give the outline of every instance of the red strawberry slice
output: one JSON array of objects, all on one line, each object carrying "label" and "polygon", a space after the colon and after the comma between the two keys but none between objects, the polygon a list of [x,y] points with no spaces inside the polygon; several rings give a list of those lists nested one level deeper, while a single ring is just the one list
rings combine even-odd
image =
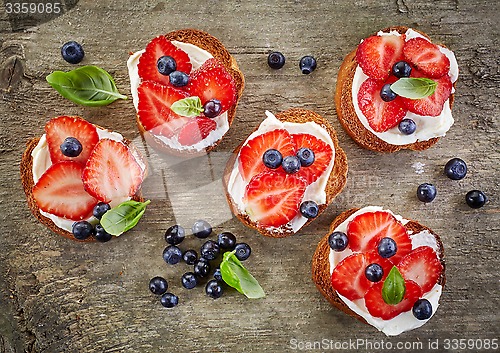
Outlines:
[{"label": "red strawberry slice", "polygon": [[429,292],[437,282],[443,271],[443,267],[437,256],[436,252],[431,247],[423,246],[415,249],[404,257],[397,266],[402,275],[405,280],[411,280],[416,282],[422,289],[423,293]]},{"label": "red strawberry slice", "polygon": [[77,221],[88,218],[92,215],[92,209],[98,201],[85,191],[82,179],[83,165],[77,162],[71,161],[63,161],[51,165],[41,177],[33,188],[33,196],[40,210],[50,213],[59,217]]},{"label": "red strawberry slice", "polygon": [[249,141],[241,148],[239,156],[239,171],[245,181],[249,181],[254,176],[269,169],[264,165],[262,160],[264,152],[270,149],[275,149],[281,152],[283,158],[295,154],[294,147],[295,147],[291,137],[287,130],[281,129],[277,129],[265,133],[258,136]]},{"label": "red strawberry slice", "polygon": [[[55,163],[66,160],[76,161],[84,164],[90,155],[92,150],[99,139],[95,126],[81,118],[77,117],[61,116],[52,119],[46,124],[45,128],[46,138],[52,163]],[[76,157],[68,157],[63,155],[61,151],[60,146],[67,137],[74,137],[81,143],[83,148],[81,153]]]},{"label": "red strawberry slice", "polygon": [[233,78],[224,66],[216,58],[211,58],[203,63],[201,67],[200,67],[192,73],[186,90],[193,96],[198,96],[203,104],[212,99],[216,99],[220,101],[221,105],[221,114],[233,106],[236,100],[236,86]]},{"label": "red strawberry slice", "polygon": [[100,201],[109,203],[113,200],[122,199],[132,196],[136,193],[142,182],[144,177],[144,172],[139,165],[127,146],[120,142],[108,139],[101,139],[94,149],[84,168],[82,176],[84,186],[86,191]]},{"label": "red strawberry slice", "polygon": [[188,93],[169,86],[165,86],[151,81],[144,81],[138,88],[138,95],[139,99],[138,110],[138,116],[139,120],[145,129],[154,135],[160,135],[170,138],[184,125],[190,120],[186,117],[180,116],[174,113],[170,108],[173,103],[181,99],[188,97]]},{"label": "red strawberry slice", "polygon": [[295,151],[297,151],[301,148],[310,148],[314,152],[315,160],[312,165],[305,167],[301,167],[297,175],[304,177],[309,184],[317,180],[327,168],[332,158],[333,152],[330,145],[314,136],[309,134],[292,134],[291,136],[295,146]]},{"label": "red strawberry slice", "polygon": [[366,253],[364,253],[365,257],[365,269],[368,265],[376,263],[381,266],[383,270],[383,273],[382,280],[386,280],[385,279],[394,265],[389,259],[382,258],[378,253],[376,250],[375,251],[371,251]]},{"label": "red strawberry slice", "polygon": [[274,171],[265,171],[253,177],[246,188],[244,200],[246,204],[246,211],[252,221],[257,222],[260,227],[279,227],[286,224],[294,218],[299,213],[299,206],[302,200],[307,184],[305,180],[293,174],[287,174],[272,170]]},{"label": "red strawberry slice", "polygon": [[409,40],[404,44],[403,52],[405,59],[415,66],[419,70],[425,74],[428,78],[438,78],[448,73],[450,68],[450,62],[447,56],[440,51],[438,46],[423,38],[418,37]]},{"label": "red strawberry slice", "polygon": [[366,278],[365,271],[366,267],[370,264],[366,260],[365,254],[357,253],[347,257],[338,263],[332,274],[331,280],[333,288],[340,294],[350,300],[363,298],[368,289],[374,284]]},{"label": "red strawberry slice", "polygon": [[405,283],[405,293],[403,299],[400,303],[394,305],[388,304],[383,300],[382,294],[383,282],[378,282],[369,289],[365,296],[365,303],[368,310],[371,315],[385,320],[391,319],[404,312],[411,310],[414,304],[422,295],[422,291],[418,284],[412,281],[408,280]]},{"label": "red strawberry slice", "polygon": [[212,131],[216,129],[217,124],[214,120],[206,118],[197,118],[193,119],[183,126],[178,135],[178,140],[181,145],[190,146],[195,144],[201,141],[207,137]]},{"label": "red strawberry slice", "polygon": [[158,59],[163,56],[170,56],[175,59],[177,66],[177,70],[185,73],[189,75],[191,72],[192,66],[188,54],[182,50],[176,47],[167,39],[163,36],[159,36],[155,38],[146,46],[145,51],[140,57],[138,65],[138,73],[140,78],[144,81],[151,80],[165,85],[169,84],[169,77],[158,72],[157,65]]},{"label": "red strawberry slice", "polygon": [[356,53],[356,60],[359,65],[365,74],[371,78],[378,80],[384,80],[389,76],[393,66],[396,62],[400,61],[403,57],[404,35],[400,36],[392,35],[385,35],[383,36],[372,36],[364,40],[358,47]]},{"label": "red strawberry slice", "polygon": [[388,130],[393,127],[397,126],[404,117],[406,115],[407,109],[403,101],[402,97],[398,96],[393,100],[389,102],[383,101],[380,95],[380,92],[385,83],[385,82],[375,80],[369,78],[362,83],[358,93],[358,105],[361,111],[367,119],[369,125],[375,132],[383,132]]}]

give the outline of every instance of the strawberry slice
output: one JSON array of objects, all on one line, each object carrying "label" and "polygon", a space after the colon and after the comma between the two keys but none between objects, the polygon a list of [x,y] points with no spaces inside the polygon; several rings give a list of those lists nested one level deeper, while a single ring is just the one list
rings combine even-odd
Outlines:
[{"label": "strawberry slice", "polygon": [[304,179],[293,174],[287,174],[273,170],[263,172],[254,176],[246,187],[244,201],[246,204],[246,212],[252,221],[257,222],[259,226],[266,227],[279,227],[286,224],[294,218],[299,213],[299,206],[302,200],[307,184]]},{"label": "strawberry slice", "polygon": [[212,119],[204,118],[197,118],[193,119],[183,126],[180,131],[178,137],[178,142],[182,145],[186,146],[190,146],[195,144],[201,141],[207,137],[212,131],[216,129],[217,125],[216,121]]},{"label": "strawberry slice", "polygon": [[347,257],[338,263],[332,274],[331,280],[333,288],[340,294],[350,300],[354,300],[363,298],[365,294],[374,283],[366,279],[365,270],[369,264],[364,254],[360,253],[356,253]]},{"label": "strawberry slice", "polygon": [[384,80],[389,77],[391,71],[394,64],[403,58],[404,35],[399,36],[393,35],[385,35],[381,36],[372,36],[364,40],[358,47],[356,53],[356,60],[359,65],[365,74],[371,78],[378,80]]},{"label": "strawberry slice", "polygon": [[[75,161],[82,163],[86,162],[99,138],[97,131],[94,125],[79,117],[61,116],[52,119],[46,124],[45,128],[46,138],[52,163],[68,160]],[[74,137],[81,143],[83,148],[81,153],[76,157],[68,157],[62,154],[60,147],[61,145],[67,137]]]},{"label": "strawberry slice", "polygon": [[192,67],[188,54],[182,50],[176,47],[167,39],[163,36],[159,36],[155,38],[146,46],[145,51],[140,57],[138,65],[138,73],[140,78],[144,81],[151,80],[165,85],[169,84],[169,76],[163,75],[158,72],[157,65],[158,59],[163,56],[170,56],[175,59],[177,66],[177,71],[181,71],[189,75],[191,73]]},{"label": "strawberry slice", "polygon": [[185,92],[169,86],[165,86],[151,81],[144,81],[138,88],[138,95],[139,99],[138,110],[138,116],[139,120],[145,129],[154,135],[160,135],[169,138],[173,136],[179,129],[189,121],[189,118],[180,116],[174,113],[170,108],[173,103],[190,95]]},{"label": "strawberry slice", "polygon": [[139,165],[127,146],[120,142],[108,139],[101,139],[94,149],[84,168],[82,176],[84,186],[86,191],[100,201],[109,203],[114,200],[121,199],[125,199],[132,196],[136,193],[142,182],[144,177],[144,172]]},{"label": "strawberry slice", "polygon": [[73,161],[63,161],[51,165],[40,178],[33,189],[33,196],[40,210],[44,211],[63,218],[77,221],[88,218],[92,215],[93,208],[98,201],[85,191],[82,180],[83,164]]},{"label": "strawberry slice", "polygon": [[239,156],[239,171],[245,181],[249,181],[254,176],[264,171],[269,170],[263,163],[262,159],[264,153],[269,149],[276,149],[282,154],[283,158],[295,154],[295,147],[291,137],[287,130],[281,129],[276,129],[257,136],[248,142],[241,148]]},{"label": "strawberry slice", "polygon": [[365,296],[365,304],[369,312],[372,316],[387,320],[391,319],[404,312],[411,310],[414,304],[422,295],[422,289],[414,282],[410,280],[405,280],[405,293],[403,299],[400,303],[394,305],[386,303],[383,298],[382,295],[383,282],[378,282],[369,289]]},{"label": "strawberry slice", "polygon": [[358,105],[361,111],[367,119],[369,125],[375,132],[384,132],[398,125],[401,120],[406,116],[407,109],[401,96],[397,96],[394,100],[387,102],[383,101],[380,95],[380,92],[385,83],[369,78],[362,83],[358,92]]},{"label": "strawberry slice", "polygon": [[198,96],[203,104],[212,99],[216,99],[220,101],[221,105],[221,114],[233,106],[236,100],[236,86],[233,78],[224,66],[216,58],[211,58],[203,63],[201,67],[200,67],[192,73],[186,90],[193,96]]},{"label": "strawberry slice", "polygon": [[403,52],[405,59],[415,66],[419,70],[425,74],[428,78],[438,78],[448,73],[450,68],[450,62],[447,56],[440,51],[438,46],[421,37],[408,40],[404,45]]},{"label": "strawberry slice", "polygon": [[443,271],[443,266],[439,260],[435,251],[431,247],[423,246],[415,249],[405,256],[397,265],[398,269],[405,280],[411,280],[416,282],[422,289],[423,293],[429,292],[437,282]]},{"label": "strawberry slice", "polygon": [[309,134],[292,134],[291,136],[295,147],[295,151],[297,151],[301,148],[309,148],[314,152],[315,160],[312,165],[306,167],[302,167],[297,174],[307,180],[309,184],[317,180],[327,168],[332,158],[333,152],[331,146],[314,136]]}]

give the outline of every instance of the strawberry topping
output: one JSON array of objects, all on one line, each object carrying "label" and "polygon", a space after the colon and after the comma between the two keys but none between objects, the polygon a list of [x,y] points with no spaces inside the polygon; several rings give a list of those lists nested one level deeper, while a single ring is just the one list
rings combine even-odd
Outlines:
[{"label": "strawberry topping", "polygon": [[386,35],[382,36],[372,36],[364,40],[358,47],[356,53],[356,60],[359,65],[367,76],[376,80],[384,80],[388,78],[394,64],[403,58],[404,36]]},{"label": "strawberry topping", "polygon": [[330,145],[314,136],[309,134],[293,134],[291,135],[296,151],[303,147],[311,149],[314,153],[315,159],[312,165],[306,167],[302,167],[297,174],[305,179],[306,179],[309,184],[317,180],[327,168],[332,158],[333,152]]},{"label": "strawberry topping", "polygon": [[428,78],[438,78],[447,74],[450,68],[450,60],[440,51],[438,46],[423,38],[417,37],[407,41],[404,46],[403,51],[405,59],[415,66],[419,70],[425,74]]},{"label": "strawberry topping", "polygon": [[395,305],[386,303],[383,298],[382,295],[383,282],[382,281],[375,284],[368,290],[365,296],[365,304],[369,312],[372,316],[387,320],[391,319],[403,312],[410,311],[414,304],[422,295],[422,289],[414,282],[408,279],[405,283],[405,293],[401,302]]},{"label": "strawberry topping", "polygon": [[197,143],[201,141],[207,137],[212,131],[216,129],[217,124],[214,120],[206,118],[197,118],[191,120],[181,128],[178,136],[178,140],[181,145],[189,146]]},{"label": "strawberry topping", "polygon": [[436,252],[431,248],[427,246],[423,246],[417,248],[404,257],[397,266],[402,275],[405,280],[411,280],[417,283],[422,289],[423,293],[430,291],[437,282],[443,271],[443,267],[437,256]]},{"label": "strawberry topping", "polygon": [[374,284],[368,280],[365,274],[365,269],[370,263],[367,262],[364,254],[360,253],[356,253],[347,257],[338,263],[332,274],[331,280],[333,288],[340,294],[350,300],[353,300],[363,298],[368,289]]}]

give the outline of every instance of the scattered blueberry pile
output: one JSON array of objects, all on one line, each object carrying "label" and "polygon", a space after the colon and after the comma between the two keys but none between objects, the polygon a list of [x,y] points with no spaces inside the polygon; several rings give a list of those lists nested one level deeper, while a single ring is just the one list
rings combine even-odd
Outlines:
[{"label": "scattered blueberry pile", "polygon": [[[317,65],[316,59],[313,57],[308,55],[301,58],[299,62],[299,68],[303,74],[310,74],[316,69]],[[276,51],[272,52],[268,55],[267,62],[270,68],[275,69],[281,69],[285,64],[285,56],[280,52]]]},{"label": "scattered blueberry pile", "polygon": [[[223,252],[236,250],[235,255],[241,262],[247,259],[251,256],[251,249],[249,245],[245,243],[237,243],[235,235],[229,232],[223,232],[217,235],[217,241],[211,240],[207,240],[200,246],[199,257],[197,251],[193,249],[183,251],[177,246],[185,240],[185,231],[183,227],[179,225],[174,225],[167,229],[165,235],[165,240],[169,245],[163,250],[163,258],[167,264],[174,265],[182,261],[188,265],[192,266],[192,271],[185,272],[181,277],[181,283],[184,288],[189,289],[195,288],[198,285],[212,274],[213,279],[208,280],[205,286],[205,293],[212,298],[216,299],[222,296],[224,290],[221,272],[218,266],[217,261]],[[167,292],[168,286],[167,280],[161,277],[155,277],[150,280],[149,285],[150,290],[153,294],[162,295],[160,302],[164,307],[171,308],[178,304],[178,298],[174,293]],[[207,239],[212,233],[212,228],[210,224],[203,220],[197,220],[192,227],[192,232],[195,237],[201,239]]]},{"label": "scattered blueberry pile", "polygon": [[[98,222],[94,227],[90,222],[86,221],[78,221],[73,224],[72,229],[72,233],[75,238],[79,240],[84,240],[92,236],[98,241],[102,242],[106,242],[110,240],[113,236],[105,231],[103,227]],[[94,206],[93,213],[94,217],[100,220],[107,211],[111,209],[110,205],[108,203],[100,202]]]}]

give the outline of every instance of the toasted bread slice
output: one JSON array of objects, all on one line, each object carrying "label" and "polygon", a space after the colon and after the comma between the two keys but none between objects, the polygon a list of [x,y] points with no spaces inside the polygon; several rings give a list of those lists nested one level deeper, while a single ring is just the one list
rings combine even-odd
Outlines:
[{"label": "toasted bread slice", "polygon": [[[200,48],[208,51],[211,55],[222,63],[234,79],[236,87],[236,103],[227,111],[228,115],[228,123],[230,127],[236,115],[236,110],[238,102],[241,97],[244,87],[245,82],[243,73],[240,70],[235,59],[218,39],[207,33],[196,29],[182,29],[164,34],[168,40],[174,40],[195,45]],[[158,151],[169,154],[179,156],[193,156],[208,153],[216,147],[222,139],[220,139],[210,146],[201,151],[191,150],[182,150],[174,149],[164,143],[154,135],[145,130],[138,117],[136,119],[139,130],[149,144]]]},{"label": "toasted bread slice", "polygon": [[[352,85],[355,72],[358,65],[356,61],[356,48],[346,56],[339,70],[337,80],[335,96],[335,102],[337,114],[340,122],[346,131],[354,141],[362,147],[373,151],[390,153],[398,151],[402,149],[407,149],[419,151],[427,149],[437,143],[438,137],[432,138],[426,141],[420,141],[409,144],[401,145],[395,145],[387,143],[365,128],[357,116],[353,106],[352,93]],[[383,32],[397,31],[402,34],[408,30],[408,27],[400,26],[396,26],[383,29]],[[449,99],[451,109],[454,99],[454,93]],[[430,39],[425,33],[418,31],[417,32]],[[442,43],[438,45],[445,47]]]},{"label": "toasted bread slice", "polygon": [[[311,121],[318,124],[327,130],[333,142],[335,152],[333,168],[328,179],[326,187],[326,203],[319,206],[319,216],[342,190],[346,184],[348,167],[346,154],[339,145],[335,131],[325,118],[314,112],[309,110],[297,108],[293,108],[279,113],[275,115],[277,119],[284,122],[303,123]],[[285,237],[294,234],[292,231],[288,230],[281,232],[273,232],[267,229],[260,227],[245,214],[240,213],[237,206],[228,191],[228,182],[234,166],[238,161],[237,157],[244,143],[243,141],[236,149],[228,161],[224,172],[223,181],[226,192],[227,199],[233,213],[246,225],[251,228],[255,229],[263,235],[270,237],[277,238]],[[310,219],[303,225],[306,226],[315,219]]]}]

